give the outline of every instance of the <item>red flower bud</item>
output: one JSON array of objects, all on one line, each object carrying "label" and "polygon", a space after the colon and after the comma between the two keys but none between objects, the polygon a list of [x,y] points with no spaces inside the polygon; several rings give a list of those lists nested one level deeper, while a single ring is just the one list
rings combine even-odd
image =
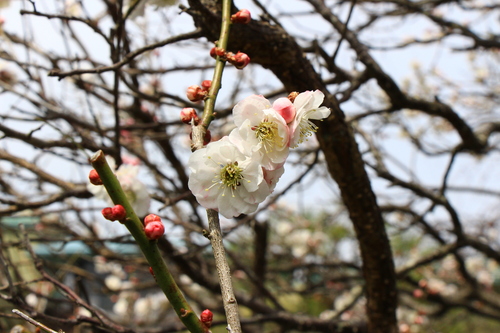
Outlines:
[{"label": "red flower bud", "polygon": [[202,90],[202,89],[200,86],[196,85],[192,85],[188,87],[186,95],[189,100],[193,102],[203,100],[206,95],[206,92]]},{"label": "red flower bud", "polygon": [[216,47],[215,51],[217,56],[225,58],[227,54],[226,50],[220,47]]},{"label": "red flower bud", "polygon": [[96,185],[103,185],[103,183],[99,175],[95,169],[92,169],[89,174],[89,180],[91,184]]},{"label": "red flower bud", "polygon": [[202,312],[200,316],[200,320],[207,328],[211,327],[212,322],[213,318],[213,313],[208,309],[207,309],[203,311]]},{"label": "red flower bud", "polygon": [[226,60],[227,55],[226,51],[222,48],[218,47],[213,47],[210,51],[210,56],[214,58],[215,58],[218,56],[222,58],[224,60]]},{"label": "red flower bud", "polygon": [[199,118],[196,112],[193,108],[183,108],[180,113],[180,118],[183,123],[190,125],[193,123],[195,124],[193,125],[197,125],[199,121]]},{"label": "red flower bud", "polygon": [[250,57],[246,54],[242,52],[238,51],[235,55],[230,58],[228,58],[228,61],[232,63],[237,69],[242,69],[247,66],[250,62]]},{"label": "red flower bud", "polygon": [[216,58],[217,54],[216,53],[216,47],[213,47],[210,51],[210,55],[212,58]]},{"label": "red flower bud", "polygon": [[114,205],[116,206],[112,207],[112,211],[114,215],[115,219],[120,221],[125,219],[126,217],[126,212],[125,208],[121,205]]},{"label": "red flower bud", "polygon": [[154,214],[148,214],[144,219],[144,225],[146,225],[151,222],[158,221],[156,222],[161,222],[161,218],[158,215]]},{"label": "red flower bud", "polygon": [[121,205],[116,205],[113,207],[108,207],[104,208],[101,212],[104,217],[105,218],[112,221],[118,220],[120,221],[125,219],[126,217],[126,212],[125,208]]},{"label": "red flower bud", "polygon": [[208,91],[210,89],[212,82],[211,80],[204,80],[203,82],[202,80],[201,87],[203,91]]},{"label": "red flower bud", "polygon": [[103,209],[102,209],[101,213],[105,219],[113,221],[116,220],[115,218],[111,207],[107,207]]},{"label": "red flower bud", "polygon": [[158,239],[163,235],[165,230],[163,225],[161,222],[157,221],[152,221],[145,225],[144,229],[146,236],[149,240],[154,240]]},{"label": "red flower bud", "polygon": [[251,20],[251,13],[247,9],[243,9],[239,11],[231,16],[231,20],[233,23],[248,24]]}]

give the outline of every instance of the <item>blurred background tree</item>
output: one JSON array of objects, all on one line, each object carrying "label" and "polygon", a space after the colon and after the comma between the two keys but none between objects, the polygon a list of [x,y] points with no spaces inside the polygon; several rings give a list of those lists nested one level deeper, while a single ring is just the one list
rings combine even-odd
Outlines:
[{"label": "blurred background tree", "polygon": [[[244,332],[491,332],[500,328],[499,208],[500,186],[499,162],[500,6],[496,1],[361,0],[343,1],[239,1],[234,6],[251,10],[253,19],[249,24],[232,26],[228,50],[246,52],[253,62],[242,71],[227,67],[211,130],[213,141],[232,130],[231,108],[236,102],[254,93],[273,100],[294,91],[322,90],[333,115],[318,124],[318,134],[290,155],[285,174],[271,197],[252,215],[222,221]],[[186,163],[190,153],[189,128],[178,120],[182,107],[203,108],[185,98],[186,87],[211,78],[214,62],[209,53],[220,32],[220,2],[213,0],[150,1],[94,0],[0,1],[1,29],[0,216],[1,220],[0,287],[0,328],[5,332],[20,323],[10,311],[16,307],[49,326],[69,332],[176,332],[184,329],[148,271],[148,266],[123,227],[102,219],[103,197],[88,185],[88,157],[99,148],[115,160],[121,182],[144,215],[152,211],[167,221],[167,234],[159,243],[177,280],[198,313],[207,307],[215,313],[213,332],[226,332],[220,292],[208,241],[201,234],[206,225],[205,213],[188,190]]]}]

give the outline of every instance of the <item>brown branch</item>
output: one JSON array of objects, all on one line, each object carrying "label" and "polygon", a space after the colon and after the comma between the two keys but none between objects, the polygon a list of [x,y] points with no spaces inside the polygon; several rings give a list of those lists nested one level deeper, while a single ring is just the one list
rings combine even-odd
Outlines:
[{"label": "brown branch", "polygon": [[386,73],[382,69],[378,63],[370,55],[367,47],[360,42],[355,33],[350,30],[345,28],[345,26],[331,11],[321,0],[308,0],[314,7],[319,14],[339,32],[345,32],[345,39],[356,53],[360,61],[369,69],[371,76],[377,80],[379,86],[383,89],[390,99],[394,108],[406,108],[420,110],[428,114],[442,117],[452,124],[462,139],[462,148],[471,150],[477,152],[481,152],[486,148],[486,143],[481,141],[474,133],[467,123],[449,106],[438,101],[430,102],[407,96],[401,90],[395,81]]},{"label": "brown branch", "polygon": [[58,77],[60,80],[68,76],[78,75],[87,73],[91,73],[98,74],[110,71],[115,71],[120,68],[129,63],[133,60],[138,56],[148,51],[170,44],[184,40],[192,39],[201,37],[200,29],[198,29],[191,32],[164,39],[164,40],[148,45],[131,52],[127,54],[120,60],[116,62],[112,65],[107,66],[103,66],[91,69],[79,69],[63,72],[57,69],[50,71],[48,75]]}]

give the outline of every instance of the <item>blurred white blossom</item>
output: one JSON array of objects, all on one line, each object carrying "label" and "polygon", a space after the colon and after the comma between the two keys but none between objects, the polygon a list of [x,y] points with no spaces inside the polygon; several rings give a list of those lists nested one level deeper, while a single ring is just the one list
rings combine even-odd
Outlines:
[{"label": "blurred white blossom", "polygon": [[[146,186],[138,179],[139,166],[134,164],[128,164],[124,163],[117,169],[115,173],[132,207],[138,216],[142,217],[148,214],[151,199]],[[103,186],[95,186],[89,183],[87,187],[90,192],[98,199],[106,201],[109,205],[113,205],[113,204],[108,194]],[[107,156],[106,158],[112,170],[114,170],[116,165],[113,159]]]}]

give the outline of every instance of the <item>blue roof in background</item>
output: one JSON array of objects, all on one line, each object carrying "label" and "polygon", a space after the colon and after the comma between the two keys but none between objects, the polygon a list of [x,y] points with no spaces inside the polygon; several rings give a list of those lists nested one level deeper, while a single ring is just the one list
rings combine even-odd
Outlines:
[{"label": "blue roof in background", "polygon": [[[75,241],[61,242],[62,241],[46,243],[33,243],[33,249],[38,256],[45,257],[55,256],[88,255],[96,254],[83,241],[77,240],[73,240]],[[124,255],[135,255],[141,252],[136,244],[125,244],[121,243],[105,242],[107,248],[116,253]]]},{"label": "blue roof in background", "polygon": [[[36,254],[42,257],[67,256],[78,255],[91,255],[95,254],[90,247],[80,240],[72,240],[68,239],[68,241],[57,241],[40,243],[38,242],[33,242],[32,247]],[[20,224],[23,224],[28,230],[33,228],[40,221],[39,217],[33,216],[14,216],[12,217],[1,217],[0,220],[1,224],[11,228],[18,228]],[[104,242],[105,246],[110,250],[116,253],[124,255],[135,255],[141,252],[136,244],[129,244],[110,242]]]},{"label": "blue roof in background", "polygon": [[28,227],[32,227],[37,224],[40,220],[40,218],[35,216],[12,216],[10,217],[2,217],[0,218],[0,222],[6,226],[11,227],[16,227],[20,224],[22,224]]}]

